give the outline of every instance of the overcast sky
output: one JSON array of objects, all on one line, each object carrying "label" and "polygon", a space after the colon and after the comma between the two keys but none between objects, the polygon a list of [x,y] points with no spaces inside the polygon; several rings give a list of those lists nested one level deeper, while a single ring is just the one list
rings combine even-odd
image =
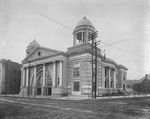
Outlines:
[{"label": "overcast sky", "polygon": [[[65,51],[67,51],[67,48],[73,46],[73,37],[72,32],[76,25],[84,16],[92,22],[98,32],[98,36],[97,40],[101,40],[102,42],[99,46],[102,50],[106,49],[106,56],[114,60],[119,64],[122,64],[128,68],[128,79],[138,79],[142,77],[147,73],[150,73],[150,13],[149,9],[150,1],[148,0],[81,0],[28,0],[0,0],[0,58],[10,59],[10,60],[21,63],[21,61],[25,58],[26,54],[25,51],[28,44],[35,39],[41,46],[55,49]],[[116,44],[112,44],[112,46],[105,46],[104,43],[109,44],[120,41],[124,40],[125,41]],[[51,20],[50,19],[54,20],[69,27],[68,28],[57,23]],[[42,14],[50,18],[43,17]]]}]

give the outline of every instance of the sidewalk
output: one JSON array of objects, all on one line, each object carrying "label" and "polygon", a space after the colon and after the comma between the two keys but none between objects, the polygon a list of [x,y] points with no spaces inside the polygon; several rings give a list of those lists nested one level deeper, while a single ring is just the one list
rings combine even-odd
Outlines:
[{"label": "sidewalk", "polygon": [[[76,96],[72,95],[66,96],[53,95],[51,96],[30,96],[29,98],[34,98],[47,99],[53,99],[68,100],[83,100],[92,99],[92,97],[87,95],[80,96]],[[95,99],[113,99],[122,98],[126,98],[141,97],[149,97],[150,95],[150,94],[146,95],[134,95],[120,96],[112,96],[98,97]],[[9,95],[4,94],[0,94],[0,96],[6,97],[4,96],[9,97],[21,97],[19,98],[23,97],[22,95],[16,94],[7,94]],[[24,95],[24,98],[28,98],[29,97],[25,96]]]}]

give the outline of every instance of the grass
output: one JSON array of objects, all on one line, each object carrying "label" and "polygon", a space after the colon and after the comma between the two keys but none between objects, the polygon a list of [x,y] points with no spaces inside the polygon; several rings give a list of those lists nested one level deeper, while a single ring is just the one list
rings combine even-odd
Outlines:
[{"label": "grass", "polygon": [[78,101],[64,100],[44,99],[29,99],[25,98],[5,97],[0,97],[0,119],[149,119],[150,117],[150,98],[148,97],[131,98],[123,99],[118,99],[92,100],[82,100]]}]

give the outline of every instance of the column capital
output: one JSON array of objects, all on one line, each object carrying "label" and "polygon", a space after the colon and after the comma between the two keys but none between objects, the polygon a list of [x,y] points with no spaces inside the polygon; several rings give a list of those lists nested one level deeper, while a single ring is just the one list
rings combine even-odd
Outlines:
[{"label": "column capital", "polygon": [[34,65],[35,69],[37,66],[38,65]]},{"label": "column capital", "polygon": [[54,63],[56,63],[56,61],[51,61]]}]

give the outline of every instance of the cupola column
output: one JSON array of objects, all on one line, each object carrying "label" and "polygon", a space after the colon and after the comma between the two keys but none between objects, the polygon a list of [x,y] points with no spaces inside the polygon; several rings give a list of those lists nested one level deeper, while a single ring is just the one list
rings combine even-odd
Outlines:
[{"label": "cupola column", "polygon": [[81,42],[82,41],[81,43],[84,43],[84,32],[82,32]]},{"label": "cupola column", "polygon": [[76,34],[74,34],[74,42],[73,46],[77,45],[76,44]]},{"label": "cupola column", "polygon": [[88,42],[88,30],[86,29],[84,34],[84,38],[85,42]]}]

